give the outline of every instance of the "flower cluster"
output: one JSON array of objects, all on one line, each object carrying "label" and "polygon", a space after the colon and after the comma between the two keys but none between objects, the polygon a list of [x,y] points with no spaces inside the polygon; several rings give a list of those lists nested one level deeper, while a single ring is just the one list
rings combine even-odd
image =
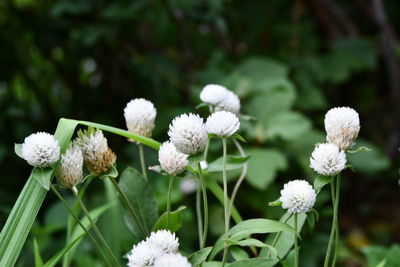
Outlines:
[{"label": "flower cluster", "polygon": [[43,132],[37,132],[39,133],[32,134],[25,138],[24,142],[21,147],[22,153],[22,157],[31,165],[35,167],[42,168],[49,167],[56,162],[57,162],[60,156],[60,148],[58,142],[53,135]]},{"label": "flower cluster", "polygon": [[308,182],[304,180],[294,180],[285,184],[283,189],[281,191],[280,201],[282,202],[282,208],[287,209],[289,213],[305,213],[311,210],[316,200],[316,193],[312,186]]},{"label": "flower cluster", "polygon": [[239,114],[241,105],[239,97],[234,93],[221,85],[209,84],[203,88],[200,94],[200,99],[205,103],[215,107],[215,111],[227,111],[231,112],[235,114]]},{"label": "flower cluster", "polygon": [[150,137],[155,126],[155,119],[157,113],[153,103],[147,100],[141,98],[139,99],[134,99],[129,102],[126,106],[124,110],[124,115],[126,122],[127,127],[130,132],[147,137]]},{"label": "flower cluster", "polygon": [[76,141],[70,143],[65,153],[61,157],[61,161],[56,171],[56,176],[59,184],[64,187],[68,188],[72,188],[81,182],[83,178],[83,154],[80,146],[79,146]]},{"label": "flower cluster", "polygon": [[186,257],[182,256],[179,252],[179,241],[175,234],[167,230],[159,230],[159,231],[151,233],[150,237],[136,245],[132,249],[128,254],[128,267],[148,267],[152,266],[157,267],[167,266],[184,267],[191,267],[191,265],[188,261]]}]

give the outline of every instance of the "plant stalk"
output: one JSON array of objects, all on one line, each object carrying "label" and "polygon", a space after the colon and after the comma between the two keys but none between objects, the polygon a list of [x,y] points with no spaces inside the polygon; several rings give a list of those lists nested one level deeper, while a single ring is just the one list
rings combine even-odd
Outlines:
[{"label": "plant stalk", "polygon": [[[222,138],[223,148],[223,181],[224,201],[224,213],[225,229],[224,233],[227,234],[229,230],[229,213],[228,194],[226,170],[226,166],[227,150],[226,138]],[[222,267],[224,267],[225,263],[226,263],[228,251],[228,247],[226,243],[224,247],[223,256]]]},{"label": "plant stalk", "polygon": [[336,229],[337,212],[336,205],[337,200],[336,197],[336,190],[335,185],[337,177],[332,176],[331,187],[331,191],[333,210],[333,216],[331,230],[330,236],[324,262],[324,267],[328,267],[331,254],[332,247],[334,242]]},{"label": "plant stalk", "polygon": [[171,195],[173,184],[174,177],[173,175],[169,175],[169,184],[167,196],[167,225],[168,229],[170,225],[170,220],[171,204]]},{"label": "plant stalk", "polygon": [[339,226],[338,213],[340,194],[340,175],[338,175],[336,181],[336,187],[335,206],[336,213],[335,224],[335,247],[333,259],[332,264],[333,267],[336,265],[337,255],[338,251],[339,235]]},{"label": "plant stalk", "polygon": [[203,226],[201,208],[201,188],[199,185],[196,191],[196,209],[198,228],[198,233],[199,247],[202,248],[202,242],[203,230]]},{"label": "plant stalk", "polygon": [[203,194],[204,222],[203,236],[201,246],[201,248],[204,248],[206,244],[206,241],[208,229],[208,220],[209,222],[208,215],[208,203],[206,190],[206,186],[200,162],[198,162],[198,170],[201,186],[202,194]]},{"label": "plant stalk", "polygon": [[142,172],[142,174],[146,181],[148,180],[147,170],[146,167],[144,153],[144,146],[141,142],[140,144],[138,144],[139,153],[141,166]]},{"label": "plant stalk", "polygon": [[294,228],[296,233],[294,239],[295,237],[295,253],[294,266],[297,267],[299,266],[299,255],[298,238],[298,215],[296,212],[294,215]]}]

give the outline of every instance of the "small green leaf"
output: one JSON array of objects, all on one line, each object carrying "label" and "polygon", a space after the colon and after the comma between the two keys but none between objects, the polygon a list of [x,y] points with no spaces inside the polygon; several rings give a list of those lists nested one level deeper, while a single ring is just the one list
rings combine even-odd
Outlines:
[{"label": "small green leaf", "polygon": [[272,202],[269,202],[268,205],[271,206],[281,206],[282,205],[282,201],[281,203],[280,198],[278,198],[278,199]]},{"label": "small green leaf", "polygon": [[347,169],[348,167],[352,172],[356,172],[356,171],[353,165],[351,164],[347,164],[345,165]]},{"label": "small green leaf", "polygon": [[266,248],[270,250],[273,257],[273,258],[277,258],[277,250],[273,247],[258,240],[257,239],[249,238],[250,239],[240,240],[242,241],[237,241],[229,239],[225,240],[225,242],[229,245],[234,245],[244,247],[248,247],[253,246],[255,247]]},{"label": "small green leaf", "polygon": [[242,136],[237,133],[236,133],[231,136],[236,139],[237,139],[242,142],[247,142]]},{"label": "small green leaf", "polygon": [[193,266],[198,266],[205,262],[212,249],[212,247],[206,247],[196,252],[189,256],[189,260]]},{"label": "small green leaf", "polygon": [[314,185],[314,190],[316,191],[317,195],[322,189],[325,185],[331,183],[332,179],[332,177],[330,176],[325,176],[319,175],[315,178]]},{"label": "small green leaf", "polygon": [[252,259],[248,259],[235,262],[227,265],[229,267],[250,267],[248,266],[255,267],[260,267],[273,266],[269,264],[271,264],[275,261],[270,259],[264,259],[254,258]]},{"label": "small green leaf", "polygon": [[148,169],[157,173],[161,175],[165,176],[169,175],[166,171],[162,169],[160,165],[156,165],[152,166],[149,166]]},{"label": "small green leaf", "polygon": [[354,154],[352,153],[355,153],[365,151],[372,151],[372,150],[365,146],[360,146],[362,147],[359,147],[354,150],[347,150],[346,152]]},{"label": "small green leaf", "polygon": [[209,139],[216,138],[221,138],[217,135],[212,133],[209,133],[208,136]]},{"label": "small green leaf", "polygon": [[244,259],[249,259],[249,256],[247,252],[243,249],[239,247],[231,247],[229,251],[234,259],[236,260],[234,261],[246,260]]},{"label": "small green leaf", "polygon": [[249,115],[244,114],[240,114],[240,120],[249,121],[256,121],[257,119],[256,117]]},{"label": "small green leaf", "polygon": [[[243,157],[241,156],[227,155],[226,164],[226,171],[230,171],[242,168],[244,164],[245,163],[250,159],[250,155],[248,155]],[[217,172],[222,172],[223,170],[223,157],[221,157],[208,164],[207,171],[208,173]]]},{"label": "small green leaf", "polygon": [[198,104],[196,107],[195,105],[195,109],[199,109],[205,107],[209,107],[209,104],[203,103]]},{"label": "small green leaf", "polygon": [[152,231],[154,232],[158,230],[164,229],[169,230],[172,232],[176,232],[177,231],[181,228],[182,224],[182,217],[181,212],[186,209],[186,206],[180,206],[178,209],[169,213],[170,218],[169,219],[170,221],[168,226],[168,213],[166,212],[163,213],[154,226]]},{"label": "small green leaf", "polygon": [[18,157],[23,158],[22,151],[22,144],[15,144],[14,146],[14,150],[17,156],[20,156]]},{"label": "small green leaf", "polygon": [[313,212],[310,212],[306,214],[307,216],[307,221],[309,226],[310,232],[311,234],[314,231],[315,225],[316,220],[315,215]]},{"label": "small green leaf", "polygon": [[119,173],[118,172],[118,171],[115,166],[115,164],[113,164],[109,170],[107,171],[109,172],[104,173],[99,176],[99,178],[103,179],[108,178],[113,178],[113,179],[117,178]]},{"label": "small green leaf", "polygon": [[40,253],[39,245],[38,244],[36,239],[35,237],[33,241],[34,247],[34,255],[35,263],[35,267],[43,267],[43,261],[41,256]]},{"label": "small green leaf", "polygon": [[53,168],[47,167],[49,168],[34,168],[33,171],[33,176],[36,180],[38,182],[48,191],[50,187],[51,179],[53,172]]}]

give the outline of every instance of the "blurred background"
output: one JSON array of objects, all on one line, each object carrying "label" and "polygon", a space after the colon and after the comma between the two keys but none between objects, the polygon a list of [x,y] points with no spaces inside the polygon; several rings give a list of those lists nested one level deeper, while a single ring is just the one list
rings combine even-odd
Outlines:
[{"label": "blurred background", "polygon": [[[223,0],[168,0],[104,1],[100,0],[70,1],[2,0],[0,4],[0,149],[0,226],[2,226],[30,172],[30,167],[13,153],[13,144],[22,142],[25,136],[38,131],[54,132],[60,117],[88,120],[125,129],[123,110],[129,99],[141,97],[151,100],[159,110],[153,138],[165,142],[168,125],[175,116],[184,112],[197,112],[207,117],[206,111],[193,108],[200,102],[198,95],[201,88],[208,83],[222,84],[239,94],[242,102],[242,113],[256,117],[256,122],[242,121],[241,134],[247,139],[246,152],[252,155],[248,175],[235,203],[244,218],[278,218],[283,212],[278,208],[268,207],[266,203],[276,199],[283,184],[291,179],[303,178],[313,182],[315,175],[309,167],[309,157],[315,143],[324,141],[323,117],[326,111],[335,106],[351,106],[360,113],[361,130],[357,146],[366,145],[373,151],[357,153],[349,158],[357,172],[345,170],[340,210],[341,238],[339,266],[375,266],[384,258],[388,259],[386,266],[400,266],[400,201],[399,195],[400,91],[399,1],[361,0],[257,0],[251,1]],[[32,256],[32,236],[38,239],[44,257],[49,257],[62,246],[66,212],[52,194],[48,195],[19,261],[21,266],[28,266]],[[312,235],[304,228],[301,255],[303,266],[320,266],[328,238],[331,217],[330,192],[326,187],[316,204],[321,218]],[[183,249],[189,253],[196,250],[197,243],[194,231],[194,194],[181,194],[176,182],[174,204],[187,204],[185,224],[180,233]],[[118,156],[118,170],[128,165],[139,166],[136,146],[117,136],[107,134],[110,145]],[[211,197],[211,241],[223,231],[222,206]],[[153,174],[152,181],[161,213],[165,208],[166,180]],[[103,188],[100,183],[90,193],[90,203],[94,206],[100,201]],[[82,266],[91,261],[90,254],[82,254],[75,266]],[[149,149],[145,153],[150,164],[156,164],[157,154]],[[211,158],[220,155],[221,144],[214,143]],[[127,240],[120,250],[128,251],[131,245]]]}]

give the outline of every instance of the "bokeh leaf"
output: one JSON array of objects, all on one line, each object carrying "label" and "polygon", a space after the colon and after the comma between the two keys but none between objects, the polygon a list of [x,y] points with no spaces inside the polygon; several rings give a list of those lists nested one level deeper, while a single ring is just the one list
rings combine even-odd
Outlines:
[{"label": "bokeh leaf", "polygon": [[182,211],[186,209],[186,206],[182,206],[175,210],[176,211],[171,211],[169,214],[169,225],[168,222],[168,213],[164,212],[157,221],[154,226],[152,231],[154,232],[163,229],[170,230],[171,232],[175,232],[179,230],[181,228],[182,224]]}]

